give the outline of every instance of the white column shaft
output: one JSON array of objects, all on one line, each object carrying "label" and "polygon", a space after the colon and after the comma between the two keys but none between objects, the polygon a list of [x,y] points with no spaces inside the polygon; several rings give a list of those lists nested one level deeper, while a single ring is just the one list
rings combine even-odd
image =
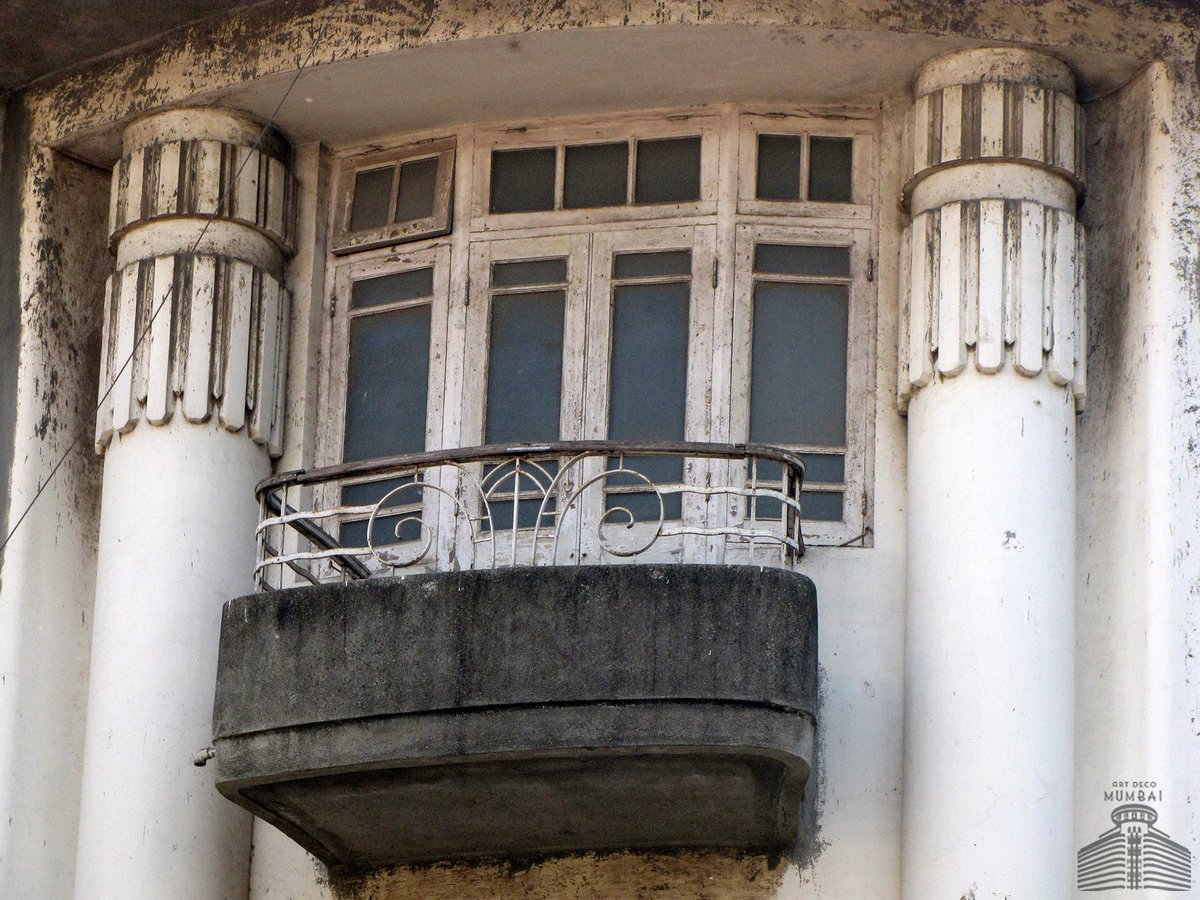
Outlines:
[{"label": "white column shaft", "polygon": [[969,896],[1018,900],[1068,896],[1073,875],[1072,808],[1075,409],[1070,392],[1043,379],[991,376],[968,370],[959,377],[927,386],[915,395],[909,410],[908,596],[905,705],[904,896],[908,900]]},{"label": "white column shaft", "polygon": [[200,427],[179,420],[164,428],[141,428],[135,439],[116,443],[106,455],[81,821],[76,882],[76,898],[147,900],[226,900],[246,895],[250,817],[214,791],[210,770],[193,766],[194,754],[211,743],[211,719],[221,607],[227,599],[248,592],[254,557],[253,533],[258,515],[252,488],[269,470],[265,453],[242,435],[229,432],[216,423]]}]

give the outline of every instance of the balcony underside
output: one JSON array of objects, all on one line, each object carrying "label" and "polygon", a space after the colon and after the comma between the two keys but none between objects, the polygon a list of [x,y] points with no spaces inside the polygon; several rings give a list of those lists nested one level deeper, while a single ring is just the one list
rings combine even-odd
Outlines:
[{"label": "balcony underside", "polygon": [[816,688],[816,600],[810,580],[783,570],[701,565],[626,565],[461,572],[292,589],[240,598],[227,604],[223,621],[214,728],[219,788],[226,796],[277,826],[335,869],[354,869],[461,858],[530,857],[589,850],[720,847],[779,852],[797,839],[800,805],[812,762]]}]

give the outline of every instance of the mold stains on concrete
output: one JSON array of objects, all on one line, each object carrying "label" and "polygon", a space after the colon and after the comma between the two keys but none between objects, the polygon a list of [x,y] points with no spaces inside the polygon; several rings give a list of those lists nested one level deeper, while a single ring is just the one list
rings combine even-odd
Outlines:
[{"label": "mold stains on concrete", "polygon": [[[0,535],[8,535],[9,482],[14,450],[20,321],[18,242],[11,237],[21,233],[21,189],[28,129],[23,105],[19,99],[12,99],[5,105],[0,133],[0,235],[11,236],[0,242]],[[4,564],[0,558],[0,571]]]},{"label": "mold stains on concrete", "polygon": [[[103,285],[112,262],[104,246],[109,173],[75,161],[44,147],[33,146],[29,150],[23,185],[23,246],[19,265],[20,327],[20,364],[17,379],[19,419],[15,432],[18,453],[26,457],[35,451],[26,441],[37,441],[39,464],[48,471],[77,436],[87,437],[93,430]],[[86,449],[90,442],[85,439],[56,476],[60,494],[70,496],[75,508],[75,527],[84,527],[83,540],[94,541],[99,502],[100,464]]]},{"label": "mold stains on concrete", "polygon": [[653,0],[649,2],[501,0],[463,0],[457,3],[432,0],[347,0],[334,6],[320,0],[281,0],[259,4],[167,34],[156,46],[139,45],[136,51],[103,59],[86,69],[38,87],[35,137],[54,145],[71,136],[168,104],[294,70],[307,56],[317,33],[325,36],[313,60],[314,66],[462,39],[597,27],[729,25],[784,29],[829,29],[863,33],[898,32],[1044,45],[1066,53],[1129,53],[1144,58],[1194,56],[1193,29],[1200,27],[1200,11],[1184,4],[1150,4],[1142,0],[1041,0],[1017,4],[980,0],[867,0],[858,4],[740,0]]}]

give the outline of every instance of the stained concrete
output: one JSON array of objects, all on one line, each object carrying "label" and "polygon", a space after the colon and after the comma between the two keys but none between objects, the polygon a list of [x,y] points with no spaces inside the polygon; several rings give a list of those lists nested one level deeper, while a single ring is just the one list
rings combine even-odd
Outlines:
[{"label": "stained concrete", "polygon": [[816,600],[811,580],[789,572],[750,567],[679,565],[523,569],[453,573],[290,590],[235,599],[225,606],[214,721],[219,787],[227,796],[275,824],[328,864],[345,870],[456,858],[537,857],[572,851],[703,846],[778,852],[795,844],[803,789],[811,770],[816,706]]},{"label": "stained concrete", "polygon": [[[16,236],[20,234],[23,178],[25,167],[25,150],[28,132],[23,106],[20,100],[9,100],[0,112],[3,117],[0,129],[0,234],[6,237],[0,241],[0,540],[7,535],[10,524],[17,517],[9,515],[10,476],[13,459],[20,341],[19,246]],[[0,557],[0,572],[4,563]]]},{"label": "stained concrete", "polygon": [[124,0],[120,4],[107,0],[6,0],[0,11],[0,94],[23,86],[42,77],[67,70],[105,55],[162,35],[174,28],[254,4],[257,0]]}]

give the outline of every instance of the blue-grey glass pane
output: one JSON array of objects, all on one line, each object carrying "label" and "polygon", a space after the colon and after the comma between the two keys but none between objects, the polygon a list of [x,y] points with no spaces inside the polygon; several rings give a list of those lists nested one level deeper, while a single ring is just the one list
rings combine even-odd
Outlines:
[{"label": "blue-grey glass pane", "polygon": [[827,455],[803,454],[802,458],[805,463],[805,483],[842,483],[845,479],[845,461],[843,455]]},{"label": "blue-grey glass pane", "polygon": [[677,484],[682,482],[684,470],[684,458],[677,456],[630,456],[622,458],[612,456],[608,461],[607,469],[610,473],[605,480],[606,487],[648,487],[646,479],[652,484]]},{"label": "blue-grey glass pane", "polygon": [[382,227],[388,223],[389,200],[391,196],[394,167],[388,166],[359,172],[356,176],[350,224],[351,231]]},{"label": "blue-grey glass pane", "polygon": [[[399,515],[377,516],[371,530],[372,546],[386,546],[401,541],[415,540],[421,537],[420,517],[423,487],[418,486],[403,488],[414,483],[412,475],[380,481],[350,485],[342,489],[342,504],[347,505],[364,505],[378,502],[395,489],[402,488],[387,498],[382,508],[416,507]],[[367,547],[367,530],[369,519],[342,523],[339,534],[341,545],[349,547]]]},{"label": "blue-grey glass pane", "polygon": [[[558,468],[557,460],[545,460],[538,463],[542,470],[523,465],[519,477],[519,492],[526,494],[517,501],[510,499],[518,482],[518,476],[512,464],[486,466],[483,479],[484,489],[490,491],[488,507],[491,513],[491,526],[498,530],[512,527],[514,504],[518,509],[517,522],[518,528],[531,528],[535,523],[539,510],[543,509],[541,528],[553,528],[555,523],[556,497],[545,498]],[[480,526],[483,531],[489,530],[489,522],[485,519]]]},{"label": "blue-grey glass pane", "polygon": [[[489,504],[492,516],[492,526],[497,532],[512,528],[513,500],[496,500]],[[529,497],[521,500],[519,506],[517,528],[533,528],[542,499]],[[553,498],[547,503],[542,519],[541,528],[547,533],[555,527],[555,519],[553,513],[557,504]],[[480,524],[480,530],[485,532],[491,530],[486,520]]]},{"label": "blue-grey glass pane", "polygon": [[849,138],[811,137],[809,145],[809,200],[821,202],[850,202],[852,198],[852,174],[853,140]]},{"label": "blue-grey glass pane", "polygon": [[554,208],[556,148],[536,148],[530,149],[493,151],[492,160],[490,212],[495,213],[508,213],[550,210]]},{"label": "blue-grey glass pane", "polygon": [[848,286],[833,285],[757,282],[754,293],[750,427],[751,442],[837,446],[845,442],[846,404]]},{"label": "blue-grey glass pane", "polygon": [[843,494],[839,492],[830,493],[805,491],[801,496],[801,514],[803,520],[826,521],[841,521],[843,517]]},{"label": "blue-grey glass pane", "polygon": [[638,253],[624,253],[614,256],[613,277],[618,279],[663,276],[691,276],[691,252],[686,250]]},{"label": "blue-grey glass pane", "polygon": [[[844,479],[844,457],[840,455],[810,454],[802,454],[801,457],[805,465],[804,483],[816,482],[825,483],[841,483]],[[783,465],[773,461],[759,459],[752,474],[760,485],[766,483],[782,484],[783,476]]]},{"label": "blue-grey glass pane", "polygon": [[[629,510],[637,521],[656,521],[660,514],[660,506],[665,519],[676,520],[681,518],[682,495],[678,493],[656,493],[650,486],[661,487],[683,483],[684,461],[681,457],[667,456],[627,456],[623,460],[613,457],[608,460],[607,468],[612,473],[604,481],[606,492],[606,509],[624,508]],[[628,520],[615,513],[610,522],[619,523]]]},{"label": "blue-grey glass pane", "polygon": [[573,146],[566,147],[563,208],[585,208],[624,205],[627,201],[628,171],[628,143],[621,143]]},{"label": "blue-grey glass pane", "polygon": [[609,437],[620,440],[667,439],[681,440],[684,436],[688,340],[688,320],[690,287],[688,283],[617,285],[613,290],[613,310],[610,393]]},{"label": "blue-grey glass pane", "polygon": [[755,246],[754,268],[756,272],[764,273],[821,277],[850,277],[850,248],[839,247],[761,243]]},{"label": "blue-grey glass pane", "polygon": [[354,282],[351,291],[351,308],[359,309],[433,296],[433,271],[432,267],[412,270]]},{"label": "blue-grey glass pane", "polygon": [[[682,519],[680,494],[665,494],[660,496],[648,491],[627,493],[606,493],[606,510],[628,510],[634,521],[644,521],[657,522],[661,514],[664,521]],[[629,515],[614,511],[607,520],[612,526],[628,523]]]},{"label": "blue-grey glass pane", "polygon": [[752,463],[747,476],[759,483],[768,482],[782,482],[783,468],[782,464],[773,461],[760,459]]},{"label": "blue-grey glass pane", "polygon": [[426,414],[429,358],[430,306],[426,304],[352,319],[350,323],[350,353],[343,457],[348,461],[425,450]]},{"label": "blue-grey glass pane", "polygon": [[[830,493],[805,491],[801,496],[801,508],[802,520],[825,521],[841,521],[843,517],[843,495],[839,492]],[[767,497],[757,497],[748,501],[747,512],[750,508],[749,503],[753,503],[755,518],[760,521],[772,520],[779,521],[782,517],[782,503],[778,499]]]},{"label": "blue-grey glass pane", "polygon": [[[381,516],[376,518],[371,529],[371,546],[377,548],[393,545],[400,542],[414,541],[422,538],[422,525],[415,517],[420,514],[415,512],[409,515]],[[367,535],[369,520],[361,520],[342,523],[338,540],[343,547],[368,547]]]},{"label": "blue-grey glass pane", "polygon": [[498,295],[493,298],[485,437],[486,443],[506,443],[553,440],[559,438],[565,293],[558,290],[512,295]]},{"label": "blue-grey glass pane", "polygon": [[517,287],[522,286],[565,283],[567,279],[567,261],[565,258],[507,262],[493,264],[492,281],[493,287]]},{"label": "blue-grey glass pane", "polygon": [[753,509],[753,517],[758,521],[779,521],[782,517],[782,504],[780,500],[770,497],[760,497],[747,498],[747,517]]},{"label": "blue-grey glass pane", "polygon": [[425,159],[403,163],[400,168],[399,190],[395,217],[395,222],[404,222],[427,218],[433,215],[433,210],[437,183],[438,157],[432,157]]},{"label": "blue-grey glass pane", "polygon": [[795,201],[800,199],[803,138],[797,135],[778,135],[760,134],[758,140],[757,179],[756,195],[759,200]]},{"label": "blue-grey glass pane", "polygon": [[635,192],[635,202],[648,204],[696,201],[700,198],[701,137],[688,137],[637,141]]}]

